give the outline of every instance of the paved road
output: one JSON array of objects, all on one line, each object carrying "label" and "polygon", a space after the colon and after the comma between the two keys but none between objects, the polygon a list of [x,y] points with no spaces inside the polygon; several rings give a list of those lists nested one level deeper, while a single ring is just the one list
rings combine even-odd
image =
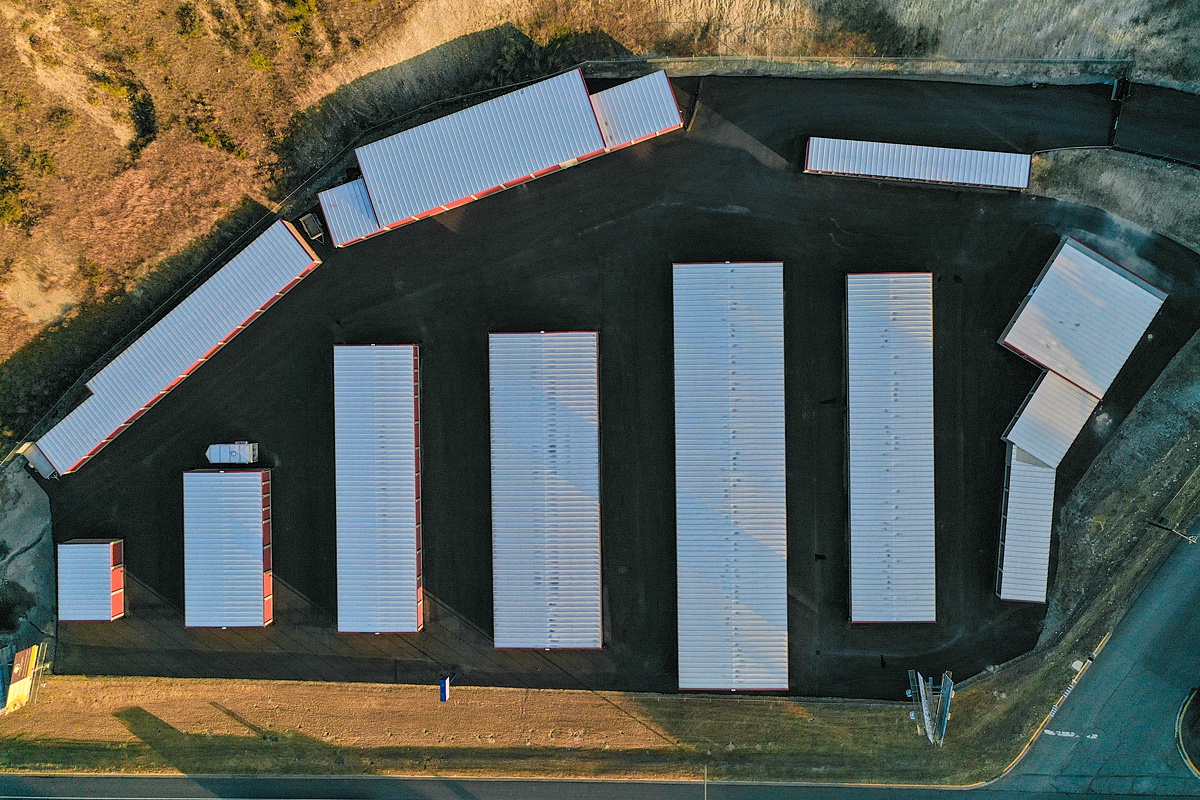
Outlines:
[{"label": "paved road", "polygon": [[1047,729],[1057,735],[1044,734],[1017,768],[1000,785],[1017,789],[1058,790],[1097,794],[1124,793],[1160,796],[1200,796],[1200,784],[1183,763],[1176,746],[1173,725],[1178,709],[1199,677],[1200,627],[1194,619],[1200,603],[1200,545],[1182,545],[1176,550],[1117,629],[1112,640]]}]

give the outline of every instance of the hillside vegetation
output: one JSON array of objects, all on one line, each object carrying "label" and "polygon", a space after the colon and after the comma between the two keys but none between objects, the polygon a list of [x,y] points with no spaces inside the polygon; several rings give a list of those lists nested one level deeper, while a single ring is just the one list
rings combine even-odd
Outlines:
[{"label": "hillside vegetation", "polygon": [[[956,57],[1133,57],[1141,77],[1195,85],[1200,76],[1196,46],[1200,12],[1185,0],[1058,0],[982,4],[961,0],[521,0],[370,0],[0,0],[0,184],[0,447],[23,434],[84,367],[213,252],[195,244],[236,212],[263,211],[354,133],[375,122],[442,96],[549,72],[587,58],[627,57],[632,54],[937,55]],[[372,98],[371,114],[342,119],[334,132],[320,135],[313,115],[300,114],[352,81],[470,34],[484,36],[431,58]],[[72,326],[79,332],[47,342],[44,334]],[[47,372],[47,358],[67,347],[69,354]]]}]

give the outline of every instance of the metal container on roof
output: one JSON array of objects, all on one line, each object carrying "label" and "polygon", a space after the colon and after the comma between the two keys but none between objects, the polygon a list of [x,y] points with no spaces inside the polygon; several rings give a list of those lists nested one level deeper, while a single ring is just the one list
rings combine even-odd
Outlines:
[{"label": "metal container on roof", "polygon": [[600,548],[598,336],[597,332],[552,332],[544,333],[493,333],[489,335],[490,411],[494,625],[494,643],[497,648],[561,648],[594,649],[602,647],[602,598]]},{"label": "metal container on roof", "polygon": [[683,690],[744,691],[782,691],[788,689],[787,554],[782,262],[762,263],[674,264],[673,277],[678,685]]},{"label": "metal container on roof", "polygon": [[334,347],[334,407],[336,486],[337,594],[338,631],[344,633],[416,633],[423,627],[421,567],[418,349],[415,345],[353,345]]},{"label": "metal container on roof", "polygon": [[848,274],[847,283],[849,464],[850,494],[851,622],[936,622],[936,576],[933,393],[933,285],[931,273]]}]

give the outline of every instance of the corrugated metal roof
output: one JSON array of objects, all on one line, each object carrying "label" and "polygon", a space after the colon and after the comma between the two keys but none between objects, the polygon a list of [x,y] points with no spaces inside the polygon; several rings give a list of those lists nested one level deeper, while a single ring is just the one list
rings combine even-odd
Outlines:
[{"label": "corrugated metal roof", "polygon": [[113,542],[118,540],[75,540],[57,544],[57,569],[58,617],[60,621],[109,621],[113,618],[112,599]]},{"label": "corrugated metal roof", "polygon": [[806,172],[811,172],[1013,189],[1022,189],[1028,187],[1031,155],[1021,154],[815,137],[811,137],[808,142]]},{"label": "corrugated metal roof", "polygon": [[364,181],[360,178],[319,193],[318,197],[334,246],[342,247],[382,232],[384,228],[378,223]]},{"label": "corrugated metal roof", "polygon": [[41,438],[37,446],[60,474],[69,473],[120,432],[120,427],[157,400],[222,345],[231,339],[263,309],[320,262],[285,222],[279,220],[100,371],[86,384],[93,394]]},{"label": "corrugated metal roof", "polygon": [[494,643],[497,648],[599,648],[602,644],[599,471],[598,333],[592,332],[557,332],[553,333],[493,333],[489,335],[494,623]]},{"label": "corrugated metal roof", "polygon": [[608,150],[614,150],[654,136],[681,128],[683,121],[672,88],[665,71],[659,71],[591,95],[591,102]]},{"label": "corrugated metal roof", "polygon": [[787,558],[782,263],[675,264],[673,268],[674,361],[678,616],[678,677],[681,690],[784,690],[788,689]]},{"label": "corrugated metal roof", "polygon": [[417,427],[417,348],[412,345],[386,346],[336,346],[334,352],[338,631],[343,632],[372,632],[409,633],[421,630],[419,533],[417,505],[419,472]]},{"label": "corrugated metal roof", "polygon": [[1060,375],[1096,397],[1102,398],[1164,302],[1166,294],[1074,240],[1064,239],[1002,338],[1002,343],[1028,359]]},{"label": "corrugated metal roof", "polygon": [[1005,435],[1004,439],[1051,467],[1056,469],[1099,403],[1098,399],[1053,372],[1045,372]]},{"label": "corrugated metal roof", "polygon": [[1009,464],[1002,525],[1002,558],[998,589],[1001,600],[1033,602],[1046,602],[1055,488],[1055,470],[1014,446],[1009,445],[1008,460]]},{"label": "corrugated metal roof", "polygon": [[604,151],[604,142],[580,71],[575,70],[358,148],[356,154],[378,221],[385,227],[393,227],[511,183]]},{"label": "corrugated metal roof", "polygon": [[933,326],[932,275],[928,273],[847,275],[848,375],[851,562],[851,622],[936,622],[933,385]]},{"label": "corrugated metal roof", "polygon": [[190,471],[183,474],[184,506],[184,560],[185,624],[189,627],[261,627],[265,624],[264,603],[264,480],[269,481],[269,471],[251,470],[221,471]]}]

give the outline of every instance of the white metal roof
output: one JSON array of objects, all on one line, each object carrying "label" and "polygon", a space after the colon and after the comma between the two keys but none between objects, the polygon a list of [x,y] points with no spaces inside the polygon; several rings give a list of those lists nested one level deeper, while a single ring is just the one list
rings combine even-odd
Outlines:
[{"label": "white metal roof", "polygon": [[1164,302],[1166,294],[1072,239],[1064,239],[1002,338],[1003,344],[1037,364],[1055,372],[1096,397],[1102,398]]},{"label": "white metal roof", "polygon": [[269,491],[269,470],[222,471],[212,470],[183,473],[184,505],[184,558],[185,624],[189,627],[260,627],[264,625],[264,491]]},{"label": "white metal roof", "polygon": [[673,277],[677,580],[678,590],[678,679],[681,690],[784,690],[788,689],[787,560],[782,263],[674,264]]},{"label": "white metal roof", "polygon": [[320,263],[289,225],[279,220],[212,276],[92,378],[87,385],[92,394],[38,441],[38,448],[62,475],[72,471],[117,434],[124,425],[197,367],[218,348],[235,336],[265,308]]},{"label": "white metal roof", "polygon": [[319,193],[318,198],[329,229],[332,242],[336,247],[343,247],[381,232],[384,230],[376,218],[364,181],[360,178]]},{"label": "white metal roof", "polygon": [[936,622],[933,384],[933,324],[932,275],[926,272],[847,275],[848,373],[851,564],[851,622]]},{"label": "white metal roof", "polygon": [[580,70],[574,70],[358,148],[356,154],[379,224],[392,227],[508,184],[604,151],[605,146]]},{"label": "white metal roof", "polygon": [[1056,469],[1099,403],[1095,397],[1053,372],[1048,371],[1042,377],[1003,438],[1052,468]]},{"label": "white metal roof", "polygon": [[494,623],[494,643],[497,648],[598,648],[602,646],[602,611],[600,542],[599,458],[598,334],[594,332],[556,332],[552,333],[493,333],[489,335]]},{"label": "white metal roof", "polygon": [[335,426],[338,631],[343,632],[411,633],[421,630],[419,574],[420,570],[417,483],[419,476],[417,425],[417,348],[413,345],[339,346],[334,348],[334,400]]},{"label": "white metal roof", "polygon": [[681,128],[683,121],[672,88],[665,71],[659,71],[591,95],[591,100],[607,149],[612,150],[627,146],[648,138]]},{"label": "white metal roof", "polygon": [[808,143],[805,171],[810,172],[1014,189],[1022,189],[1028,187],[1031,155],[816,137],[811,137]]},{"label": "white metal roof", "polygon": [[65,542],[57,545],[58,617],[60,621],[108,621],[113,618],[112,597],[114,588],[112,584],[113,556],[113,544],[121,540],[88,539]]},{"label": "white metal roof", "polygon": [[1055,470],[1014,446],[1009,445],[1007,483],[1005,490],[1002,524],[1002,559],[999,578],[999,595],[1002,600],[1046,602],[1055,486]]}]

